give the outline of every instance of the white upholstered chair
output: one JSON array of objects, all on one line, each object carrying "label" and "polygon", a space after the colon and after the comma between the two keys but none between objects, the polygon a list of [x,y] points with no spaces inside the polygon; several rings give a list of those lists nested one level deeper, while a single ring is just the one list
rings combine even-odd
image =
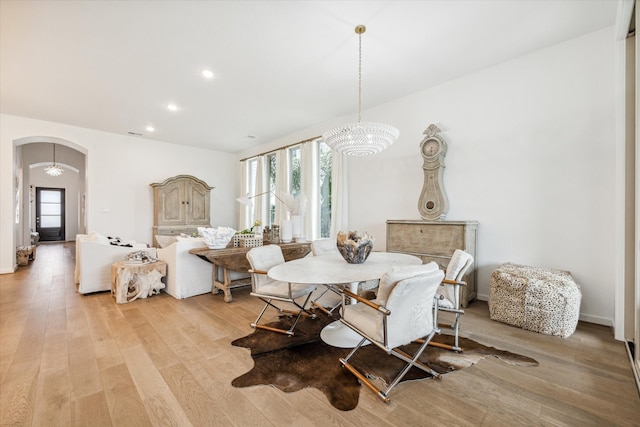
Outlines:
[{"label": "white upholstered chair", "polygon": [[440,312],[448,312],[454,314],[454,321],[450,324],[441,323],[439,327],[448,327],[453,330],[455,338],[453,346],[439,343],[431,343],[431,345],[449,349],[455,351],[463,351],[459,346],[459,327],[460,315],[465,313],[461,305],[461,290],[466,284],[462,279],[472,265],[474,260],[472,255],[459,249],[454,252],[446,270],[445,276],[438,291],[439,299],[438,303]]},{"label": "white upholstered chair", "polygon": [[339,253],[337,245],[336,239],[332,239],[326,238],[328,239],[320,239],[314,240],[311,244],[311,249],[313,256],[317,256],[322,255],[334,253]]},{"label": "white upholstered chair", "polygon": [[[420,356],[435,334],[439,332],[437,321],[438,306],[436,292],[445,275],[434,262],[417,266],[396,267],[384,274],[380,281],[377,299],[370,301],[345,290],[345,296],[356,298],[359,303],[347,305],[343,296],[342,322],[362,337],[358,345],[344,358],[340,359],[341,364],[372,390],[385,402],[389,401],[388,394],[401,380],[408,371],[414,366],[439,379],[439,374],[418,360]],[[403,369],[384,390],[378,387],[368,378],[354,367],[349,361],[353,356],[368,341],[392,356],[396,357],[407,363]],[[414,355],[410,355],[397,348],[419,339],[422,343]]]},{"label": "white upholstered chair", "polygon": [[[157,249],[157,258],[167,263],[166,293],[178,299],[185,298],[207,293],[212,291],[212,280],[213,264],[194,255],[189,253],[189,250],[197,248],[208,247],[202,237],[197,238],[176,236],[156,236],[156,239],[163,247]],[[165,239],[168,237],[172,240]]]},{"label": "white upholstered chair", "polygon": [[[251,267],[252,290],[251,295],[261,299],[265,305],[251,327],[279,332],[290,336],[294,335],[294,329],[303,314],[315,318],[315,314],[307,310],[306,307],[312,292],[317,288],[313,285],[305,285],[279,281],[269,278],[267,274],[269,269],[285,262],[281,247],[273,244],[250,249],[246,255]],[[259,322],[268,307],[276,309],[280,315],[288,313],[296,317],[289,330],[280,329],[260,324]],[[296,307],[296,311],[287,311],[274,304],[274,301],[284,302]],[[296,300],[304,299],[302,305]]]}]

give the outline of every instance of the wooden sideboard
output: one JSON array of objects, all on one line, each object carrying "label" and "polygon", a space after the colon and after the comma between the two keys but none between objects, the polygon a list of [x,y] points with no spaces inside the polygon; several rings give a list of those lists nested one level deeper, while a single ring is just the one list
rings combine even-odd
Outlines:
[{"label": "wooden sideboard", "polygon": [[[232,302],[231,289],[242,286],[246,286],[251,284],[250,278],[244,278],[232,280],[230,276],[231,271],[246,273],[251,268],[249,262],[246,257],[246,253],[252,248],[244,248],[237,247],[221,249],[198,248],[188,251],[191,253],[213,264],[212,283],[212,293],[217,294],[220,290],[224,292],[224,302]],[[302,258],[311,252],[311,243],[298,243],[280,244],[286,262],[287,261]]]},{"label": "wooden sideboard", "polygon": [[477,290],[476,286],[477,276],[476,264],[477,260],[477,239],[478,221],[447,221],[407,220],[387,220],[386,247],[387,252],[398,252],[410,254],[421,257],[424,263],[435,261],[445,271],[455,249],[462,249],[474,256],[474,264],[463,279],[467,284],[462,293],[462,304],[464,308],[477,297]]}]

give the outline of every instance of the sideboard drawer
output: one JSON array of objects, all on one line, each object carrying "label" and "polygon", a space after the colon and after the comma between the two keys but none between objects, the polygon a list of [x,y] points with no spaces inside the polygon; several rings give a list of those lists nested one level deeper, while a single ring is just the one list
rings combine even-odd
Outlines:
[{"label": "sideboard drawer", "polygon": [[[426,263],[434,261],[439,265],[441,269],[446,270],[451,257],[456,249],[460,249],[469,253],[477,260],[477,231],[478,223],[474,221],[436,221],[414,220],[387,220],[386,251],[406,253],[418,256]],[[463,289],[462,304],[465,308],[471,300],[476,299],[476,261],[464,278],[468,285]]]},{"label": "sideboard drawer", "polygon": [[426,224],[390,224],[387,240],[387,248],[402,248],[403,253],[404,251],[419,254],[424,253],[427,248],[430,255],[452,256],[451,248],[460,248],[464,246],[464,228],[457,225],[451,225],[433,226]]}]

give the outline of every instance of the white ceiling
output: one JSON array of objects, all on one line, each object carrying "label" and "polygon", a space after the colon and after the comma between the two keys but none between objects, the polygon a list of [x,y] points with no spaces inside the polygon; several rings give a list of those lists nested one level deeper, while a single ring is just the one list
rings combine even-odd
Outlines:
[{"label": "white ceiling", "polygon": [[[358,23],[368,26],[362,40],[363,110],[580,35],[615,24],[617,0],[560,0],[302,1],[28,1],[0,0],[0,112],[122,134],[137,132],[145,138],[230,152],[237,152],[340,116],[357,114],[358,37],[353,30]],[[199,73],[207,67],[217,75],[211,80],[204,80]],[[172,101],[181,108],[174,114],[165,108]],[[144,130],[149,125],[156,127],[153,133]]]}]

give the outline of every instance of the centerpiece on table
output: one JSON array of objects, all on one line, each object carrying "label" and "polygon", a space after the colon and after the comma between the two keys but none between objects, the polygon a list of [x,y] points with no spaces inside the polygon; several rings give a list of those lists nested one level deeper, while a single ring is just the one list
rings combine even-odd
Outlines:
[{"label": "centerpiece on table", "polygon": [[339,231],[337,237],[337,247],[341,255],[348,263],[355,264],[360,264],[365,262],[372,250],[373,246],[373,237],[366,232],[363,232],[361,236],[357,231],[350,231],[346,233]]}]

